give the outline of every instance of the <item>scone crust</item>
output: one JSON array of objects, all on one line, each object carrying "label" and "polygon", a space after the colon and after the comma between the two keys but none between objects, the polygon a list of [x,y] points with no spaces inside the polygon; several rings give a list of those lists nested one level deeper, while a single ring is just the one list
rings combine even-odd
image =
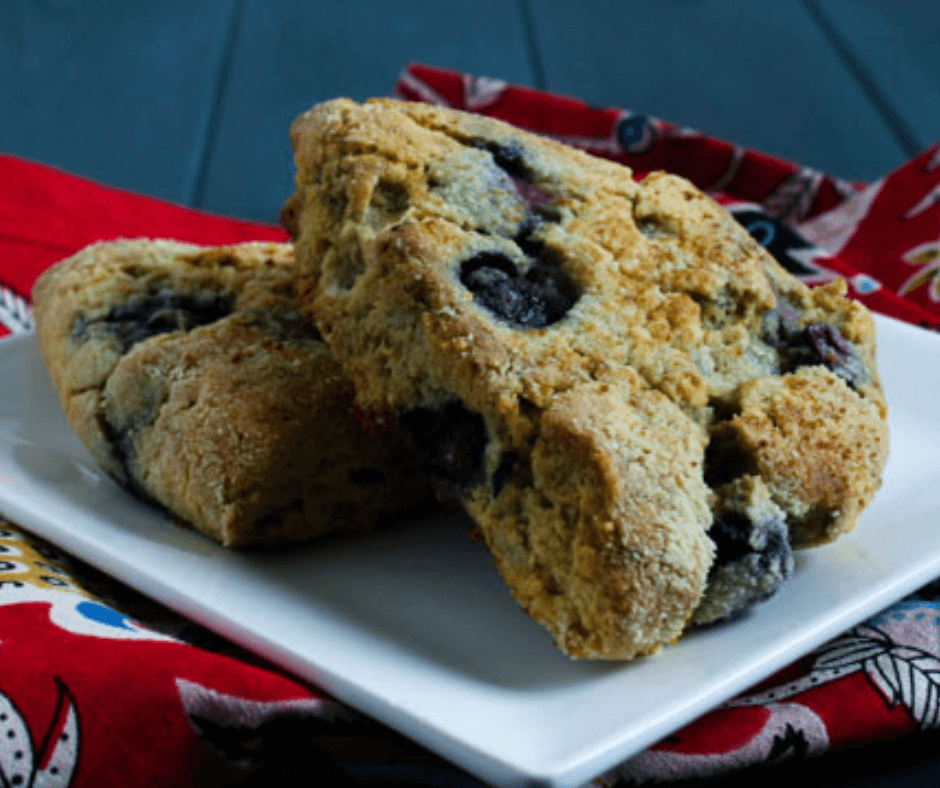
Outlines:
[{"label": "scone crust", "polygon": [[[756,475],[792,523],[797,544],[826,542],[851,528],[879,485],[888,447],[885,404],[876,368],[874,322],[865,308],[846,299],[842,282],[811,291],[780,267],[720,206],[679,177],[656,172],[638,184],[627,169],[487,118],[420,104],[375,100],[363,105],[342,98],[315,107],[295,120],[291,134],[297,168],[295,191],[283,212],[296,244],[305,307],[354,381],[362,409],[391,421],[415,409],[442,409],[455,399],[485,423],[484,480],[465,493],[465,505],[479,525],[515,596],[572,656],[626,658],[654,651],[680,635],[702,595],[712,563],[713,547],[706,533],[723,486],[744,475]],[[539,255],[563,270],[578,294],[563,316],[545,326],[520,328],[483,305],[466,283],[468,261],[497,260],[502,270],[527,271]],[[808,366],[799,343],[817,323],[834,328],[836,339],[820,334],[816,342],[828,359]],[[846,344],[848,370],[826,341]],[[542,552],[538,545],[554,541],[566,547]]]},{"label": "scone crust", "polygon": [[[367,528],[384,516],[419,500],[428,491],[417,475],[405,476],[413,467],[396,441],[366,434],[351,413],[352,385],[315,330],[301,319],[296,298],[293,249],[286,243],[249,243],[226,247],[205,247],[166,240],[129,239],[92,245],[46,272],[33,289],[39,346],[70,425],[109,475],[227,547],[267,547],[301,541],[332,531]],[[194,311],[193,324],[174,330],[140,328],[161,309]]]}]

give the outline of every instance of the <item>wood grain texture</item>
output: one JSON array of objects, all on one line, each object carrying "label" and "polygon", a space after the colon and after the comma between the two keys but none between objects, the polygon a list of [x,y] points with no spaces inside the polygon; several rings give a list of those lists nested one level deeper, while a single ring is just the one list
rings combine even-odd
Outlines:
[{"label": "wood grain texture", "polygon": [[524,26],[516,3],[499,0],[411,0],[394,4],[376,0],[326,0],[314,4],[305,0],[249,0],[241,24],[233,66],[224,94],[218,126],[198,204],[207,209],[272,222],[290,191],[294,172],[287,133],[292,119],[317,101],[342,96],[358,99],[391,95],[398,73],[412,60],[499,77],[522,84],[533,84],[533,72],[526,44]]},{"label": "wood grain texture", "polygon": [[41,161],[114,185],[189,204],[207,141],[214,95],[221,78],[227,37],[237,5],[225,0],[149,0],[133,3],[87,0],[81,3],[3,0],[0,15],[0,151]]},{"label": "wood grain texture", "polygon": [[940,6],[933,0],[808,0],[808,6],[819,14],[821,25],[831,29],[858,81],[865,86],[911,157],[940,138]]},{"label": "wood grain texture", "polygon": [[547,88],[601,104],[620,106],[697,128],[706,133],[790,159],[845,178],[874,179],[907,158],[891,130],[808,12],[798,2],[770,3],[735,0],[696,3],[689,0],[660,0],[654,3],[614,3],[603,0],[579,0],[577,14],[566,0],[540,0],[532,3],[535,38],[543,59]]}]

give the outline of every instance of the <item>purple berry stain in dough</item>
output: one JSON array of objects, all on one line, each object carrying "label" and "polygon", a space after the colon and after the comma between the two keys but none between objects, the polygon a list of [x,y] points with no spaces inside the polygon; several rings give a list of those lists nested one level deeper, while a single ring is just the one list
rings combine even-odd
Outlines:
[{"label": "purple berry stain in dough", "polygon": [[161,290],[151,292],[111,308],[105,316],[91,320],[81,317],[76,320],[72,333],[73,339],[83,340],[97,330],[119,339],[125,353],[133,346],[153,336],[174,331],[184,331],[215,322],[231,313],[233,305],[230,299],[214,294],[180,293],[168,290]]}]

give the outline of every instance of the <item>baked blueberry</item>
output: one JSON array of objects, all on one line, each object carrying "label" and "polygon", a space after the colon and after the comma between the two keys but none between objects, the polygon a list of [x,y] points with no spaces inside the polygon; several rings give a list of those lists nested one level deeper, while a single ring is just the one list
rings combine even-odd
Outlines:
[{"label": "baked blueberry", "polygon": [[752,606],[771,597],[793,573],[794,561],[784,512],[772,502],[769,493],[757,477],[743,477],[720,491],[722,499],[708,533],[717,548],[703,598],[693,620],[699,624],[709,623],[742,614]]},{"label": "baked blueberry", "polygon": [[576,289],[564,272],[554,263],[551,255],[544,251],[524,271],[520,271],[509,257],[501,253],[479,253],[462,263],[460,269],[460,281],[473,293],[477,302],[498,317],[522,328],[542,328],[561,320],[578,298]]},{"label": "baked blueberry", "polygon": [[797,357],[796,366],[800,365],[799,357],[804,356],[809,360],[805,363],[821,363],[853,387],[864,381],[866,376],[864,366],[852,347],[838,329],[828,323],[814,323],[805,328],[802,347],[794,353]]},{"label": "baked blueberry", "polygon": [[226,316],[232,309],[232,299],[217,292],[201,292],[181,293],[165,290],[155,290],[133,298],[129,302],[112,306],[103,317],[90,319],[80,315],[76,320],[72,331],[74,339],[80,340],[96,329],[118,338],[125,352],[135,344],[155,335],[176,331],[186,331],[199,326],[210,324]]},{"label": "baked blueberry", "polygon": [[851,344],[835,326],[824,322],[814,322],[802,328],[793,310],[774,309],[764,319],[764,340],[780,352],[782,371],[792,371],[804,366],[823,365],[851,386],[856,387],[866,382],[867,376],[864,364]]},{"label": "baked blueberry", "polygon": [[483,475],[483,457],[488,438],[485,422],[480,414],[471,412],[458,401],[451,401],[440,409],[418,408],[404,413],[400,418],[400,425],[410,435],[417,446],[423,461],[423,469],[435,481],[440,496],[447,500],[458,500],[465,492],[467,487],[480,482]]},{"label": "baked blueberry", "polygon": [[532,181],[532,174],[525,162],[524,152],[519,142],[511,141],[500,143],[489,140],[474,140],[474,146],[486,150],[491,154],[496,165],[506,173],[512,179],[522,181]]}]

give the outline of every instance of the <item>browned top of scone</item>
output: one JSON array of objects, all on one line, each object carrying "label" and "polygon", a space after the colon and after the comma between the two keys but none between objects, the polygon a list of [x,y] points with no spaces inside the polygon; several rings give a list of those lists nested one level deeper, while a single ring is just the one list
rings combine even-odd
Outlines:
[{"label": "browned top of scone", "polygon": [[[811,291],[787,272],[721,207],[683,178],[656,172],[637,183],[628,169],[488,118],[421,104],[376,100],[361,104],[341,98],[316,106],[296,119],[291,134],[297,168],[296,188],[283,213],[296,245],[305,307],[354,381],[362,408],[380,415],[441,407],[456,397],[487,425],[486,479],[496,478],[506,456],[519,458],[528,487],[508,485],[499,497],[478,487],[467,505],[479,522],[534,511],[532,488],[549,501],[548,481],[533,470],[549,432],[569,456],[568,477],[576,471],[575,447],[597,467],[598,496],[617,486],[635,496],[666,480],[686,508],[681,515],[661,514],[663,531],[679,540],[650,551],[643,569],[649,574],[685,571],[700,592],[709,565],[708,510],[724,486],[742,476],[760,476],[776,504],[798,523],[793,532],[802,543],[825,541],[850,528],[879,485],[887,450],[886,411],[875,362],[875,322],[864,307],[847,299],[841,280]],[[639,466],[617,454],[625,423],[655,400],[656,429],[678,417],[683,427],[652,433],[651,441],[675,448],[675,458],[648,452],[647,474],[630,489]],[[623,552],[635,532],[616,531],[595,568]],[[554,579],[543,579],[525,604],[551,606]],[[535,538],[527,530],[500,554],[505,558]],[[616,408],[596,393],[606,387],[619,392]],[[529,552],[524,571],[539,575]],[[602,410],[583,413],[587,401]],[[580,495],[571,483],[564,495]]]},{"label": "browned top of scone", "polygon": [[[859,363],[851,392],[874,406],[873,416],[882,419],[885,407],[875,362],[875,331],[872,316],[861,304],[846,299],[842,281],[811,291],[788,273],[721,207],[681,178],[656,172],[637,184],[626,168],[487,118],[420,104],[377,100],[364,104],[335,99],[300,115],[291,129],[298,170],[292,210],[304,220],[293,225],[300,263],[313,293],[308,304],[334,350],[354,376],[362,405],[377,411],[444,399],[457,388],[472,408],[484,413],[518,408],[519,401],[543,408],[559,393],[602,378],[614,369],[629,368],[680,406],[698,424],[707,429],[720,414],[736,411],[742,384],[785,371],[790,363],[779,325],[789,320],[792,335],[817,322],[833,326],[848,342]],[[574,296],[562,319],[546,327],[522,329],[482,307],[461,274],[483,255],[500,267],[523,270],[533,262],[532,247],[568,277]],[[412,332],[383,367],[375,347],[379,333]],[[432,358],[448,359],[436,367]]]},{"label": "browned top of scone", "polygon": [[[356,309],[371,280],[386,273],[369,264],[380,254],[393,260],[401,279],[395,290],[420,295],[428,333],[438,341],[462,345],[482,370],[496,370],[501,382],[537,405],[556,392],[604,373],[596,367],[629,365],[655,386],[677,397],[692,414],[778,360],[761,340],[763,318],[783,302],[800,313],[801,324],[824,316],[866,355],[874,341],[873,321],[862,305],[842,299],[838,286],[812,293],[790,276],[720,207],[681,178],[658,173],[637,184],[625,168],[488,119],[418,104],[377,101],[362,105],[340,100],[317,107],[296,120],[291,135],[297,152],[298,188],[291,204],[303,206],[304,223],[293,226],[303,262],[314,267],[318,307],[328,315],[334,296],[346,310]],[[546,246],[572,281],[577,299],[561,323],[544,329],[522,331],[480,309],[461,279],[460,265],[479,253],[505,256],[508,265],[522,267],[530,260],[518,238],[528,220],[534,226],[526,240]],[[389,405],[413,399],[417,389],[434,383],[417,368],[411,377],[415,391],[384,391]],[[868,393],[878,393],[874,364],[866,364]],[[512,152],[516,161],[501,167],[499,149]],[[441,248],[450,254],[446,262],[435,258]],[[388,314],[401,306],[395,301],[383,309]]]},{"label": "browned top of scone", "polygon": [[[313,325],[305,322],[299,312],[291,244],[260,242],[210,248],[168,240],[128,239],[92,245],[44,273],[33,290],[40,348],[70,424],[108,474],[223,543],[236,546],[274,544],[302,540],[326,531],[366,525],[379,514],[424,496],[424,484],[395,479],[389,462],[399,445],[366,436],[351,413],[352,385]],[[356,469],[389,475],[389,484],[355,484]]]},{"label": "browned top of scone", "polygon": [[47,367],[58,391],[75,393],[103,385],[119,360],[134,346],[154,336],[211,324],[236,312],[250,310],[257,315],[297,312],[293,276],[293,249],[289,244],[259,243],[210,248],[163,239],[124,239],[92,244],[41,274],[32,291],[41,351],[46,355]]}]

